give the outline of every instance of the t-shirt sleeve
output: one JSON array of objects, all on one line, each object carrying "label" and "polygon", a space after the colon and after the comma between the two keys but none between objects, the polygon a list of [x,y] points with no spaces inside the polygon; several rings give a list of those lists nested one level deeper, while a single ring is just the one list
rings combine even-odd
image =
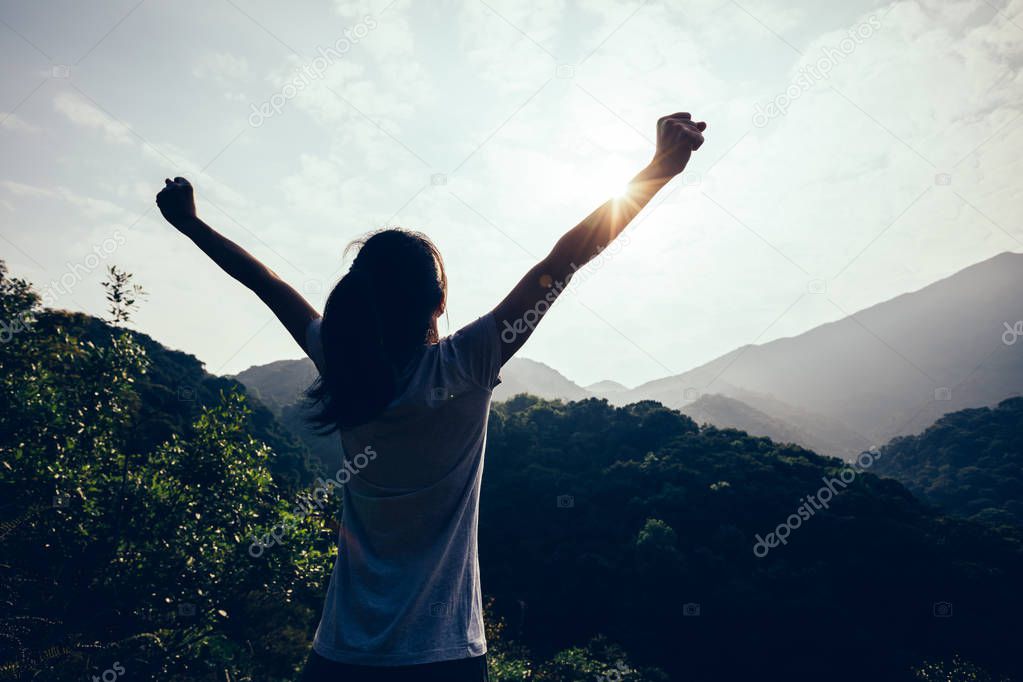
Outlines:
[{"label": "t-shirt sleeve", "polygon": [[448,339],[453,356],[461,372],[475,383],[489,391],[500,383],[501,353],[500,340],[496,322],[491,312],[463,327]]},{"label": "t-shirt sleeve", "polygon": [[306,332],[306,347],[307,353],[314,363],[318,370],[322,375],[324,364],[324,353],[321,332],[321,328],[322,318],[318,317],[309,322]]}]

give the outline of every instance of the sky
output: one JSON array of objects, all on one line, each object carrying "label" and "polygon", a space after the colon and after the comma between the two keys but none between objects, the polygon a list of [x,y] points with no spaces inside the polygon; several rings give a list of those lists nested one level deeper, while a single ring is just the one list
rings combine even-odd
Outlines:
[{"label": "sky", "polygon": [[341,257],[347,242],[372,229],[394,224],[427,232],[442,250],[450,277],[449,313],[440,329],[449,333],[491,309],[556,240],[644,166],[651,156],[656,118],[682,110],[708,122],[705,144],[623,235],[621,246],[582,270],[520,354],[546,363],[582,385],[609,378],[630,386],[687,370],[742,345],[790,336],[923,286],[1003,251],[1023,251],[1020,216],[1023,170],[1023,0],[821,1],[395,0],[279,2],[242,0],[4,2],[0,2],[0,251],[12,274],[32,281],[50,306],[102,315],[106,308],[100,283],[109,264],[131,272],[148,293],[132,324],[168,346],[194,354],[218,375],[302,353],[256,297],[231,280],[161,218],[153,200],[165,177],[186,176],[196,186],[199,215],[304,292],[317,309],[349,263]]}]

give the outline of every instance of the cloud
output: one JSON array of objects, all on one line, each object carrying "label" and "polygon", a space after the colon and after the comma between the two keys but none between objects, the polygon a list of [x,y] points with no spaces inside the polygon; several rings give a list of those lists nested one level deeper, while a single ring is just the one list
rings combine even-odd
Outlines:
[{"label": "cloud", "polygon": [[[333,39],[316,46],[310,51],[314,56],[309,58],[289,57],[286,68],[273,70],[267,77],[275,88],[303,73],[313,73],[313,78],[304,77],[308,84],[291,105],[311,116],[315,122],[329,130],[378,125],[398,137],[403,137],[403,130],[409,122],[414,123],[423,106],[437,98],[431,76],[416,53],[417,37],[411,25],[410,10],[395,4],[382,14],[375,13],[368,2],[339,2],[335,8],[344,18],[344,26],[338,29]],[[348,144],[363,147],[368,154],[372,151],[365,143],[365,135],[350,138]],[[324,54],[330,55],[325,70],[317,68]]]},{"label": "cloud", "polygon": [[31,133],[32,134],[41,132],[42,128],[27,121],[21,118],[12,112],[6,112],[0,111],[0,127],[15,132]]},{"label": "cloud", "polygon": [[196,78],[212,82],[222,89],[224,99],[235,102],[244,102],[248,100],[247,96],[237,89],[253,79],[253,73],[248,61],[245,57],[226,52],[208,52],[198,57],[193,66],[192,73]]},{"label": "cloud", "polygon": [[[958,241],[971,221],[976,230],[985,219],[978,214],[964,221],[955,192],[974,201],[985,212],[1005,212],[1001,201],[990,201],[996,187],[1010,187],[1010,174],[982,179],[969,166],[997,150],[1002,140],[1018,145],[1011,123],[1020,115],[1023,87],[1009,75],[1021,51],[1004,37],[1020,30],[974,4],[972,12],[930,3],[902,2],[870,12],[882,18],[880,28],[833,68],[830,74],[793,102],[789,111],[752,135],[714,170],[719,189],[714,197],[797,262],[814,264],[827,278],[856,258],[857,270],[845,272],[842,279],[860,305],[889,285],[885,276],[894,261],[918,260],[920,236]],[[795,62],[786,80],[795,83],[801,68],[844,40],[846,29],[824,33],[805,46],[806,59]],[[946,263],[961,262],[964,247],[978,260],[990,254],[993,245],[969,240],[957,252],[928,249]],[[938,183],[942,173],[951,174],[951,186]],[[1007,237],[1000,248],[1019,248]],[[860,25],[868,19],[865,14],[852,22]],[[931,269],[931,277],[947,272]],[[994,134],[1001,139],[984,144]]]},{"label": "cloud", "polygon": [[0,187],[12,195],[22,197],[36,198],[51,197],[56,196],[56,192],[51,189],[39,187],[14,181],[5,180],[0,182]]},{"label": "cloud", "polygon": [[[174,17],[129,63],[94,67],[96,81],[79,81],[91,97],[153,144],[145,142],[69,85],[54,83],[52,111],[21,110],[1,126],[33,143],[14,176],[35,184],[0,184],[0,206],[19,215],[45,216],[45,228],[78,240],[76,217],[91,216],[108,226],[119,220],[116,203],[141,214],[165,175],[188,175],[200,190],[200,211],[291,277],[327,277],[348,238],[389,221],[423,229],[439,242],[452,268],[452,317],[467,319],[495,301],[541,253],[604,198],[604,182],[626,178],[648,160],[656,117],[683,108],[710,122],[707,142],[690,164],[699,185],[676,181],[630,232],[630,245],[579,287],[526,350],[582,382],[610,377],[632,384],[666,373],[649,355],[680,370],[757,338],[801,331],[839,315],[821,296],[785,310],[806,291],[807,277],[785,258],[826,279],[853,262],[827,290],[847,310],[857,309],[927,283],[1007,248],[1021,248],[1001,228],[1016,234],[1023,167],[1023,79],[1022,0],[927,0],[855,0],[809,11],[780,0],[607,1],[457,0],[440,9],[405,0],[338,0],[315,11],[264,7],[255,17],[302,54],[294,56],[229,7],[240,28],[226,44],[214,14]],[[884,18],[880,27],[762,128],[753,126],[754,108],[781,93],[870,13]],[[266,101],[362,22],[368,30],[263,125],[232,141],[252,105]],[[153,315],[169,338],[206,359],[228,356],[222,339],[208,339],[180,324],[173,306],[153,301]],[[288,336],[268,333],[237,356],[230,370],[292,352]],[[235,323],[241,345],[264,321],[254,303]],[[166,62],[184,36],[201,46],[184,68]],[[152,242],[148,256],[178,247],[163,230],[134,229]],[[603,334],[599,351],[580,350],[579,333]],[[195,94],[180,112],[175,110],[169,88]],[[178,296],[174,274],[159,273],[166,280],[167,302]],[[196,282],[216,287],[220,273],[210,269]],[[581,301],[621,331],[611,331]],[[951,184],[935,184],[939,173],[950,174]],[[117,92],[89,85],[105,79]]]},{"label": "cloud", "polygon": [[11,197],[30,200],[44,199],[65,201],[75,209],[74,214],[77,218],[84,218],[101,223],[121,224],[126,226],[138,217],[117,204],[106,200],[89,196],[63,186],[51,187],[42,187],[10,180],[1,180],[0,191],[6,192]]},{"label": "cloud", "polygon": [[248,81],[252,75],[248,62],[244,57],[225,52],[211,52],[198,57],[191,73],[197,78],[210,79],[222,84],[227,83],[235,84],[239,81]]},{"label": "cloud", "polygon": [[54,110],[66,117],[73,124],[80,127],[101,132],[107,140],[122,143],[130,143],[134,140],[128,128],[123,124],[113,119],[87,99],[79,95],[66,91],[60,91],[54,98]]},{"label": "cloud", "polygon": [[[229,185],[210,173],[202,171],[204,162],[195,161],[187,150],[175,144],[144,139],[141,135],[134,134],[129,126],[110,117],[86,98],[69,92],[59,92],[54,99],[54,109],[76,126],[85,130],[99,132],[105,141],[137,147],[142,158],[159,167],[158,173],[187,176],[196,184],[197,190],[216,201],[224,210],[236,212],[246,205],[246,199]],[[87,210],[97,210],[101,205],[90,204],[82,197],[80,207]],[[74,201],[74,196],[65,191],[64,198]],[[154,182],[158,182],[164,175],[155,175]],[[119,172],[126,173],[126,168],[122,167]],[[158,184],[153,190],[154,195],[158,188]]]}]

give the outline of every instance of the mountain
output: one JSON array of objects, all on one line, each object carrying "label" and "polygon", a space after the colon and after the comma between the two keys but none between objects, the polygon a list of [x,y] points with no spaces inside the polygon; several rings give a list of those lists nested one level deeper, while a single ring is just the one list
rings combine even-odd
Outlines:
[{"label": "mountain", "polygon": [[744,346],[690,371],[644,384],[608,398],[618,405],[649,399],[680,409],[700,394],[717,393],[749,403],[752,407],[814,435],[814,440],[835,443],[824,452],[849,457],[868,444],[881,444],[896,436],[918,432],[947,412],[992,404],[1020,393],[1023,382],[1023,352],[1002,340],[1023,316],[1023,254],[1003,253],[912,293],[908,293],[793,337],[780,339],[765,344]]},{"label": "mountain", "polygon": [[736,387],[719,379],[713,386],[721,392],[701,396],[691,388],[684,396],[692,399],[695,395],[697,404],[705,398],[711,399],[703,404],[698,412],[691,411],[696,404],[687,402],[679,410],[698,420],[697,415],[710,424],[723,428],[739,428],[753,435],[769,437],[784,442],[792,442],[817,452],[847,457],[857,454],[870,447],[870,441],[838,420],[822,414],[790,405],[772,396]]},{"label": "mountain", "polygon": [[[599,397],[619,406],[650,399],[692,415],[698,421],[792,442],[825,454],[849,458],[900,435],[918,433],[946,413],[960,409],[991,405],[1018,394],[1023,383],[1023,352],[1002,340],[1023,316],[1023,254],[1004,253],[930,285],[795,336],[759,345],[745,345],[685,373],[652,381],[631,389],[609,380],[583,388],[544,363],[514,357],[502,371],[503,381],[494,392],[495,401],[503,401],[521,393],[568,401]],[[309,360],[289,360],[251,368],[236,376],[294,431],[302,429],[295,405],[316,374]]]},{"label": "mountain", "polygon": [[682,407],[680,411],[698,423],[712,425],[719,428],[732,428],[744,431],[755,436],[767,437],[779,443],[792,443],[820,452],[830,452],[835,450],[834,443],[821,439],[817,433],[805,430],[785,420],[775,417],[744,402],[719,394],[708,394],[700,397],[693,402]]},{"label": "mountain", "polygon": [[[902,483],[795,446],[707,425],[650,401],[615,408],[599,398],[569,402],[520,395],[493,405],[479,518],[479,551],[493,679],[549,682],[617,677],[638,682],[808,679],[827,669],[829,680],[933,681],[951,659],[975,680],[1019,678],[1023,563],[1023,527],[1002,522],[1018,492],[1021,399],[949,416],[921,438],[896,441],[879,459],[907,465],[905,475],[951,473],[938,490],[953,497],[960,486],[981,504],[965,507],[970,519],[949,516],[913,496]],[[5,679],[77,681],[124,660],[132,679],[178,682],[212,679],[290,680],[306,654],[336,552],[338,499],[321,509],[308,477],[285,485],[302,459],[275,418],[252,397],[243,402],[238,382],[206,374],[197,359],[87,316],[42,310],[26,282],[7,280],[0,260],[0,320],[18,321],[0,345],[0,599],[0,668]],[[743,401],[709,394],[692,400],[689,408],[745,420],[764,429],[785,429]],[[280,383],[286,364],[265,372]]]},{"label": "mountain", "polygon": [[[323,436],[314,432],[307,422],[309,414],[303,394],[316,378],[317,372],[311,360],[304,359],[284,360],[251,367],[233,377],[261,402],[269,408],[280,423],[291,433],[295,434],[308,448],[322,471],[334,471],[340,461],[340,441],[334,434]],[[572,401],[594,397],[590,393],[545,364],[524,358],[514,358],[501,369],[502,382],[494,391],[494,401],[501,401],[525,393],[548,399]]]},{"label": "mountain", "polygon": [[915,495],[948,513],[994,523],[1009,523],[1023,526],[1023,397],[1002,401],[996,408],[974,408],[947,414],[919,435],[896,438],[878,451],[872,471],[880,475],[891,476],[906,485]]},{"label": "mountain", "polygon": [[254,396],[271,410],[280,424],[302,441],[312,455],[311,467],[319,473],[329,477],[336,471],[341,461],[341,449],[340,440],[336,434],[321,435],[307,422],[311,413],[303,395],[319,374],[310,358],[277,361],[264,365],[252,366],[232,378],[242,384]]},{"label": "mountain", "polygon": [[[769,437],[779,442],[791,442],[821,452],[857,453],[870,446],[866,440],[838,424],[828,424],[828,418],[796,409],[771,398],[722,384],[717,386],[742,399],[715,394],[700,397],[695,403],[682,405],[681,411],[697,421],[723,428],[737,428],[755,436]],[[301,396],[317,376],[315,368],[309,359],[279,361],[246,369],[234,378],[273,412],[282,425],[302,439],[325,470],[335,465],[340,456],[338,441],[334,435],[322,436],[313,433],[306,422],[308,413]],[[606,380],[582,388],[546,364],[523,358],[514,358],[501,370],[502,382],[494,391],[494,402],[508,400],[521,393],[548,399],[570,401],[599,397],[614,403],[630,390],[621,384]]]},{"label": "mountain", "polygon": [[310,358],[294,360],[283,360],[252,367],[236,375],[234,379],[246,386],[265,405],[279,415],[283,407],[296,403],[302,394],[317,379],[318,373]]},{"label": "mountain", "polygon": [[617,382],[609,380],[603,380],[585,387],[585,390],[598,397],[610,399],[611,396],[621,394],[629,390],[626,386]]},{"label": "mountain", "polygon": [[566,378],[561,373],[542,363],[524,358],[512,358],[501,370],[502,383],[495,388],[493,395],[494,401],[504,401],[522,392],[548,399],[558,399],[566,401],[580,400],[593,397],[593,394]]},{"label": "mountain", "polygon": [[[300,402],[303,393],[317,377],[317,372],[311,360],[304,358],[293,360],[283,360],[248,368],[232,378],[244,385],[264,404],[279,415],[287,407]],[[548,399],[558,399],[568,401],[591,398],[594,394],[568,379],[552,368],[542,363],[524,358],[513,358],[501,370],[502,383],[494,390],[494,401],[502,401],[521,393],[526,393]]]}]

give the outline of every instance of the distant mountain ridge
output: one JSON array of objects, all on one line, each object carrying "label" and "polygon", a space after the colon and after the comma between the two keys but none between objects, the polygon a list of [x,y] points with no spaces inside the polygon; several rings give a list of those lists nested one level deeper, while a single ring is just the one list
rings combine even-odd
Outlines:
[{"label": "distant mountain ridge", "polygon": [[[502,370],[503,381],[494,392],[495,402],[523,393],[568,401],[599,397],[619,406],[652,399],[714,426],[733,428],[783,441],[790,441],[822,453],[849,458],[870,447],[882,445],[894,437],[922,431],[942,415],[960,409],[993,405],[1018,394],[1023,386],[1023,353],[1001,340],[1006,327],[1023,318],[1023,254],[1005,252],[924,287],[799,334],[760,345],[746,345],[681,374],[651,381],[630,389],[614,381],[601,381],[583,388],[544,363],[514,357]],[[276,412],[295,404],[316,373],[309,360],[293,360],[250,368],[236,377]]]},{"label": "distant mountain ridge", "polygon": [[[735,428],[756,436],[768,437],[779,443],[793,443],[817,452],[826,453],[855,451],[859,452],[866,448],[865,441],[857,439],[856,434],[850,434],[847,440],[836,440],[825,435],[822,429],[811,430],[813,425],[801,426],[804,417],[786,406],[775,413],[759,409],[748,402],[744,402],[723,394],[710,394],[701,396],[678,410],[700,424],[708,424],[721,428]],[[777,414],[789,416],[788,420]]]},{"label": "distant mountain ridge", "polygon": [[[268,364],[250,367],[233,377],[242,384],[277,414],[301,401],[302,395],[319,375],[311,359],[302,358],[276,361]],[[494,389],[493,396],[494,401],[503,401],[523,392],[547,399],[571,401],[597,397],[595,393],[581,387],[544,363],[524,358],[512,358],[501,370],[502,382]]]},{"label": "distant mountain ridge", "polygon": [[295,360],[283,360],[252,367],[233,377],[244,385],[258,397],[262,403],[278,414],[286,407],[298,402],[302,394],[317,378],[318,372],[310,359],[304,358]]},{"label": "distant mountain ridge", "polygon": [[609,380],[603,380],[587,386],[584,388],[588,391],[599,397],[605,397],[630,390],[625,386],[617,382]]},{"label": "distant mountain ridge", "polygon": [[502,401],[522,393],[527,393],[548,399],[558,399],[566,401],[574,401],[594,397],[593,393],[568,379],[559,372],[545,364],[524,358],[511,358],[501,370],[502,383],[495,388],[493,395],[494,401]]},{"label": "distant mountain ridge", "polygon": [[[799,427],[815,432],[819,439],[837,444],[827,453],[848,456],[864,445],[880,445],[895,436],[919,432],[943,414],[960,409],[991,405],[1018,394],[1023,386],[1023,353],[1001,341],[1006,326],[1023,319],[1023,254],[1005,252],[924,287],[793,337],[742,347],[688,372],[650,382],[611,398],[618,405],[648,398],[682,410],[693,394],[719,393],[748,403],[778,419],[800,421]],[[758,404],[755,396],[769,397],[776,407]],[[779,408],[793,411],[787,416],[778,413]],[[813,426],[814,416],[827,420]]]}]

